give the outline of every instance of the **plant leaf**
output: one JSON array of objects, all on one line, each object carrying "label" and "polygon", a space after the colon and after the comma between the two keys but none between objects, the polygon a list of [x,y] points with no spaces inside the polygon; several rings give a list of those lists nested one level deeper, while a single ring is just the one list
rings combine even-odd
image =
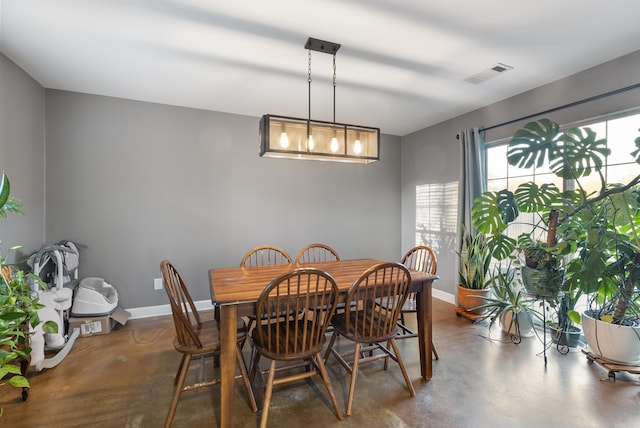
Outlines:
[{"label": "plant leaf", "polygon": [[569,310],[567,314],[569,318],[572,322],[576,324],[580,324],[581,322],[581,317],[580,313],[574,310]]},{"label": "plant leaf", "polygon": [[47,334],[53,334],[58,333],[58,326],[56,322],[52,321],[47,321],[43,324],[42,328],[44,333]]},{"label": "plant leaf", "polygon": [[17,375],[10,378],[9,383],[13,386],[17,388],[29,388],[30,386],[29,382],[28,381],[25,377],[20,375]]},{"label": "plant leaf", "polygon": [[516,240],[503,234],[497,233],[489,236],[487,244],[491,250],[492,256],[498,260],[505,260],[512,254],[516,247]]},{"label": "plant leaf", "polygon": [[558,199],[560,192],[556,185],[552,183],[546,183],[539,186],[533,182],[527,182],[518,186],[514,193],[518,205],[522,211],[532,213],[549,211],[556,200]]},{"label": "plant leaf", "polygon": [[473,224],[479,232],[490,234],[499,233],[505,230],[508,223],[512,222],[519,214],[517,202],[513,193],[507,190],[503,190],[498,192],[484,192],[474,200],[474,204],[471,211]]},{"label": "plant leaf", "polygon": [[581,177],[588,176],[595,170],[600,171],[604,165],[604,160],[610,153],[610,149],[607,148],[607,143],[606,139],[597,139],[596,133],[589,128],[571,128],[564,133],[560,138],[562,142],[559,153],[560,156],[550,162],[550,169],[558,176],[567,179],[576,179]]},{"label": "plant leaf", "polygon": [[21,375],[21,369],[18,365],[14,364],[8,364],[3,366],[3,369],[5,369],[5,375],[8,374],[12,374]]},{"label": "plant leaf", "polygon": [[533,166],[540,167],[556,157],[558,148],[559,125],[548,119],[542,119],[537,122],[532,122],[528,123],[521,129],[515,133],[508,146],[507,159],[509,164],[521,168],[532,168]]},{"label": "plant leaf", "polygon": [[2,176],[0,180],[0,211],[2,210],[6,202],[8,201],[10,192],[10,183],[8,178],[4,172],[3,170]]}]

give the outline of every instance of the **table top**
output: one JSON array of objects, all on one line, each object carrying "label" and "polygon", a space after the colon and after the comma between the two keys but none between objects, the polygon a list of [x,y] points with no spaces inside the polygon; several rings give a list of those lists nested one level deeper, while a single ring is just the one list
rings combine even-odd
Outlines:
[{"label": "table top", "polygon": [[[240,302],[255,302],[268,283],[280,275],[294,270],[298,268],[316,268],[327,272],[333,276],[341,292],[346,293],[352,284],[369,268],[384,261],[369,258],[365,259],[353,259],[336,261],[286,265],[270,265],[255,267],[243,267],[213,268],[209,272],[212,299],[219,304],[236,304]],[[412,279],[412,284],[421,284],[426,281],[431,281],[438,278],[437,276],[417,271],[411,271]]]}]

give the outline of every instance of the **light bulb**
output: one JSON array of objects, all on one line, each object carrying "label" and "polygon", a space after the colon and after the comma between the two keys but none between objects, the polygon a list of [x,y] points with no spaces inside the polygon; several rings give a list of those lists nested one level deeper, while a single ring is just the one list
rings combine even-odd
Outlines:
[{"label": "light bulb", "polygon": [[354,143],[354,147],[353,148],[354,154],[358,155],[361,154],[362,150],[361,141],[358,139],[356,139]]},{"label": "light bulb", "polygon": [[314,136],[310,135],[308,137],[308,150],[313,150],[314,148],[314,142],[313,137]]},{"label": "light bulb", "polygon": [[280,146],[285,149],[289,147],[289,141],[288,136],[286,132],[281,132],[280,141]]},{"label": "light bulb", "polygon": [[339,147],[339,145],[336,136],[333,136],[330,142],[330,150],[335,153],[336,152],[338,151]]}]

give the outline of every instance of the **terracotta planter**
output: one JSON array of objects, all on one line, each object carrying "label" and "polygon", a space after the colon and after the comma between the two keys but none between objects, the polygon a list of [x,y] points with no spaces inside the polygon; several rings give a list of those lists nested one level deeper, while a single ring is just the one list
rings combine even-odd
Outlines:
[{"label": "terracotta planter", "polygon": [[605,359],[622,364],[633,365],[640,365],[640,326],[627,326],[609,323],[594,319],[589,311],[585,311],[582,316],[582,326],[586,341],[591,351]]},{"label": "terracotta planter", "polygon": [[486,297],[490,292],[490,288],[484,289],[471,289],[463,287],[458,284],[458,306],[465,310],[467,312],[479,315],[483,314],[487,309],[473,309],[485,303],[485,300],[481,297]]}]

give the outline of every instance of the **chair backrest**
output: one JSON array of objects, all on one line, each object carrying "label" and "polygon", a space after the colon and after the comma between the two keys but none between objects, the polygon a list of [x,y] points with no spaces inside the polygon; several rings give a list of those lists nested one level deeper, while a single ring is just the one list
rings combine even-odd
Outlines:
[{"label": "chair backrest", "polygon": [[410,291],[411,277],[409,270],[403,265],[399,263],[380,263],[364,272],[354,283],[349,290],[345,303],[347,308],[352,308],[345,313],[347,327],[354,338],[369,338],[373,342],[379,342],[393,336],[397,333],[397,322],[406,299]]},{"label": "chair backrest", "polygon": [[246,267],[270,265],[278,265],[291,264],[293,263],[291,257],[283,249],[273,246],[258,246],[247,252],[241,260],[240,267]]},{"label": "chair backrest", "polygon": [[307,246],[300,250],[296,257],[296,263],[309,263],[331,261],[335,261],[340,260],[340,257],[336,251],[332,248],[324,244],[316,243]]},{"label": "chair backrest", "polygon": [[254,333],[262,345],[264,354],[271,357],[289,357],[293,359],[304,358],[319,352],[324,343],[326,330],[334,312],[339,292],[337,284],[330,274],[314,268],[300,268],[282,275],[270,282],[265,288],[257,301],[255,313],[256,319],[261,320]]},{"label": "chair backrest", "polygon": [[409,250],[403,257],[401,263],[409,269],[430,273],[435,275],[437,268],[437,260],[434,252],[429,246],[416,246]]},{"label": "chair backrest", "polygon": [[195,305],[181,276],[172,264],[167,260],[163,260],[160,265],[165,290],[169,299],[173,317],[177,340],[182,347],[193,347],[202,348],[202,343],[193,329],[203,325]]}]

